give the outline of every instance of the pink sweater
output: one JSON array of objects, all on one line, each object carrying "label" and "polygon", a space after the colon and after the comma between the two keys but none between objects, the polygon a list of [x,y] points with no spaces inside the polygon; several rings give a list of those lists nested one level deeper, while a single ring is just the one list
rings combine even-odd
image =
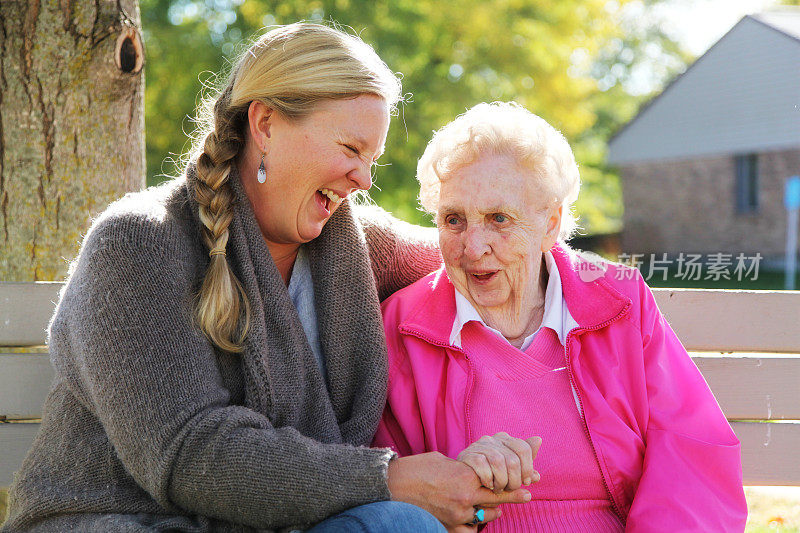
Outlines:
[{"label": "pink sweater", "polygon": [[543,440],[542,451],[534,465],[543,478],[530,487],[534,499],[528,505],[502,505],[503,515],[487,527],[487,533],[530,531],[571,531],[622,532],[622,523],[613,510],[610,498],[572,393],[565,365],[564,351],[555,332],[548,328],[541,329],[529,347],[523,353],[476,322],[469,322],[462,331],[462,347],[473,371],[473,384],[470,394],[470,415],[462,448],[483,435],[491,435],[503,430],[522,439],[538,434]]},{"label": "pink sweater", "polygon": [[[565,302],[579,326],[565,337],[564,353],[567,378],[579,401],[585,422],[584,428],[614,509],[625,522],[626,531],[640,532],[743,531],[747,512],[742,485],[738,442],[702,376],[657,308],[653,296],[637,271],[611,264],[600,275],[583,258],[559,244],[552,250],[561,278]],[[480,435],[467,433],[486,409],[476,409],[476,390],[480,390],[480,371],[466,357],[466,352],[448,343],[455,314],[454,290],[443,268],[389,297],[382,305],[389,356],[389,398],[374,444],[393,447],[402,455],[438,450],[452,457]],[[551,454],[558,463],[558,452],[545,439],[535,465],[542,470]],[[551,506],[542,518],[557,520],[558,506]],[[549,478],[545,471],[539,486],[544,487]]]}]

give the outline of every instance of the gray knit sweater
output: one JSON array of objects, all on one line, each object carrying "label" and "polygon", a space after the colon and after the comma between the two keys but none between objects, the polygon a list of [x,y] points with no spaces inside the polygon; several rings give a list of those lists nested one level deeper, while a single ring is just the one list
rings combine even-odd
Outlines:
[{"label": "gray knit sweater", "polygon": [[236,172],[230,176],[236,202],[226,254],[252,305],[252,323],[243,355],[216,352],[192,322],[192,304],[209,259],[201,240],[197,205],[190,191],[195,177],[191,168],[187,177],[120,199],[95,221],[70,272],[50,328],[49,344],[56,377],[45,405],[42,427],[10,491],[10,517],[3,531],[243,531],[303,528],[350,507],[389,498],[386,477],[388,451],[368,448],[383,408],[386,385],[386,352],[378,301],[437,267],[441,261],[431,234],[392,218],[379,209],[351,208],[346,201],[328,222],[319,238],[308,244],[321,342],[326,359],[327,377],[320,372],[286,288],[270,256]]}]

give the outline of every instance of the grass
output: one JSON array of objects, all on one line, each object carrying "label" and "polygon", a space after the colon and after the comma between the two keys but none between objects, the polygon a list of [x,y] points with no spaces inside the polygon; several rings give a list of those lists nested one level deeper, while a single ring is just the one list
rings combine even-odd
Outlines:
[{"label": "grass", "polygon": [[789,533],[800,533],[800,487],[746,487],[745,492],[748,502],[749,513],[746,531],[748,533],[770,533],[774,532]]},{"label": "grass", "polygon": [[[748,503],[749,515],[746,529],[746,533],[800,533],[800,487],[746,487],[745,492]],[[7,503],[7,494],[4,489],[0,489],[0,526],[5,515]]]}]

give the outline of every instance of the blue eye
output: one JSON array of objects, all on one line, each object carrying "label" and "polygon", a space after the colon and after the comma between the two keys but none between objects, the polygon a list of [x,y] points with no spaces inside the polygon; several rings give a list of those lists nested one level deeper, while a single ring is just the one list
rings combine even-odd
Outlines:
[{"label": "blue eye", "polygon": [[495,214],[494,217],[495,222],[499,223],[503,223],[507,221],[507,217],[505,215],[501,214]]}]

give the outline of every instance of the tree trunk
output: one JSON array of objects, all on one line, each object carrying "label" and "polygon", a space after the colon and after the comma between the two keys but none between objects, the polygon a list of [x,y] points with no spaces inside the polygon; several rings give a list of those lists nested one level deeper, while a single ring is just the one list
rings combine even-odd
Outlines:
[{"label": "tree trunk", "polygon": [[141,189],[145,184],[143,95],[144,91],[143,54],[139,29],[140,20],[137,0],[1,0],[0,5],[0,244],[0,281],[60,280],[65,277],[69,261],[74,257],[92,217],[125,192]]}]

